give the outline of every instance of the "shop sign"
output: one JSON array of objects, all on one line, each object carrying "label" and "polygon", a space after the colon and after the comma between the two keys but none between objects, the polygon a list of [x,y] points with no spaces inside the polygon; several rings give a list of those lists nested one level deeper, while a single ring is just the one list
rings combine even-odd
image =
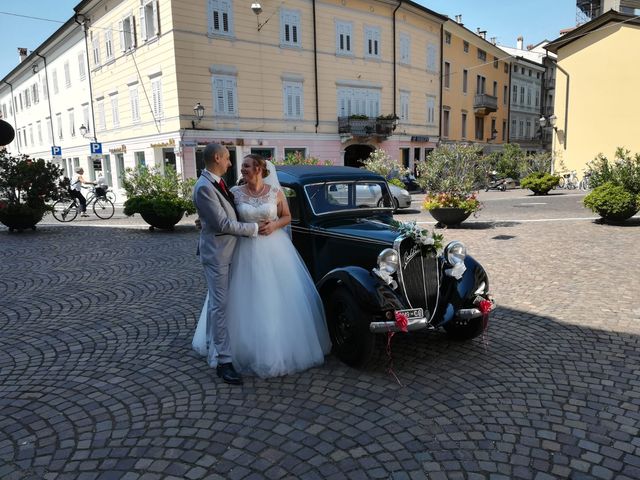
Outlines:
[{"label": "shop sign", "polygon": [[411,138],[411,142],[429,142],[430,140],[431,139],[427,136],[412,136]]},{"label": "shop sign", "polygon": [[152,148],[159,148],[174,147],[175,145],[175,141],[172,137],[166,142],[154,143],[150,144],[151,149]]},{"label": "shop sign", "polygon": [[126,144],[125,146],[124,144],[119,147],[110,148],[109,151],[111,154],[122,153],[126,153],[127,151]]}]

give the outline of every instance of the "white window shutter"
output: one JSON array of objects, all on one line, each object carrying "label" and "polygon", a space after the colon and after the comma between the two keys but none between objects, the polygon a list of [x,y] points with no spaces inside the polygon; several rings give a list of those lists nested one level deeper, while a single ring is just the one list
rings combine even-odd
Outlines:
[{"label": "white window shutter", "polygon": [[227,80],[227,95],[228,113],[231,114],[236,113],[236,104],[235,93],[236,83],[235,79]]},{"label": "white window shutter", "polygon": [[123,53],[126,49],[125,35],[123,21],[119,21],[118,24],[118,30],[120,34],[120,42],[121,50]]},{"label": "white window shutter", "polygon": [[147,30],[146,26],[145,9],[145,5],[141,6],[139,10],[140,14],[139,19],[140,19],[141,39],[143,42],[147,40]]},{"label": "white window shutter", "polygon": [[294,90],[295,94],[295,115],[297,118],[301,118],[302,114],[302,90],[300,86],[296,86]]},{"label": "white window shutter", "polygon": [[130,16],[131,31],[130,29],[131,37],[131,48],[136,48],[136,29],[135,18],[132,13]]},{"label": "white window shutter", "polygon": [[224,89],[224,81],[221,79],[216,79],[214,82],[215,97],[216,105],[216,113],[225,113]]},{"label": "white window shutter", "polygon": [[160,33],[159,24],[159,22],[158,0],[154,0],[152,3],[153,18],[154,36],[158,36]]},{"label": "white window shutter", "polygon": [[214,29],[213,17],[214,13],[214,1],[212,0],[208,0],[208,14],[209,20],[208,18],[209,28],[209,35],[213,34],[215,30]]}]

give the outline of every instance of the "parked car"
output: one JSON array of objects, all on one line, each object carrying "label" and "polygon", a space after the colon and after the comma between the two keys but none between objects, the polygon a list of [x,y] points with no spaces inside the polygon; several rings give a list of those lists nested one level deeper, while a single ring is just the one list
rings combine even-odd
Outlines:
[{"label": "parked car", "polygon": [[[359,207],[372,206],[370,207],[382,206],[383,202],[383,192],[379,185],[375,184],[360,184],[356,186],[356,193],[355,202]],[[394,209],[405,208],[410,208],[412,199],[408,191],[391,184],[388,185],[393,201]],[[344,184],[335,184],[330,186],[328,194],[331,200],[345,205],[349,201],[348,194],[349,194],[348,185]]]},{"label": "parked car", "polygon": [[392,226],[394,203],[387,183],[383,177],[363,169],[327,166],[278,166],[278,177],[288,199],[292,216],[292,240],[316,284],[324,303],[328,326],[335,354],[348,365],[359,366],[367,362],[373,354],[376,335],[400,330],[395,320],[397,311],[408,318],[407,331],[444,329],[452,336],[465,339],[474,338],[482,333],[486,324],[479,306],[482,299],[491,301],[488,276],[482,266],[468,254],[462,242],[452,241],[437,255],[423,256],[421,250],[412,237],[399,234]]}]

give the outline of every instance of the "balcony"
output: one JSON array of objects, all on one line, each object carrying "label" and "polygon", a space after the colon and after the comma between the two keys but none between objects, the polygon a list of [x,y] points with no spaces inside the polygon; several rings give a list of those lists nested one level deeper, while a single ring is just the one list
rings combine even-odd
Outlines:
[{"label": "balcony", "polygon": [[548,90],[553,89],[555,89],[555,85],[556,79],[555,77],[553,78],[545,78],[544,81],[544,88]]},{"label": "balcony", "polygon": [[338,117],[338,133],[355,137],[365,138],[374,136],[383,139],[391,135],[394,129],[395,121],[392,119],[385,119],[366,117],[368,118],[360,118],[360,116],[353,116],[349,117]]},{"label": "balcony", "polygon": [[484,116],[497,111],[498,101],[497,97],[492,95],[484,94],[476,94],[474,97],[474,102],[473,106],[475,115]]}]

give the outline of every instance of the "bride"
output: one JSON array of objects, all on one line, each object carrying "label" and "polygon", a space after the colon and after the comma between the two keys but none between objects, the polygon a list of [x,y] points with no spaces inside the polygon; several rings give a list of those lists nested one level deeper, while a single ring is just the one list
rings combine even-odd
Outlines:
[{"label": "bride", "polygon": [[[237,370],[246,374],[254,374],[263,378],[289,374],[322,364],[331,347],[321,300],[309,273],[283,228],[290,223],[290,212],[272,164],[258,155],[252,154],[244,158],[241,171],[245,184],[231,189],[240,220],[244,222],[266,222],[257,238],[239,236],[232,262],[227,307],[227,315],[233,363]],[[199,354],[207,356],[206,315],[207,297],[197,326],[192,345]]]}]

